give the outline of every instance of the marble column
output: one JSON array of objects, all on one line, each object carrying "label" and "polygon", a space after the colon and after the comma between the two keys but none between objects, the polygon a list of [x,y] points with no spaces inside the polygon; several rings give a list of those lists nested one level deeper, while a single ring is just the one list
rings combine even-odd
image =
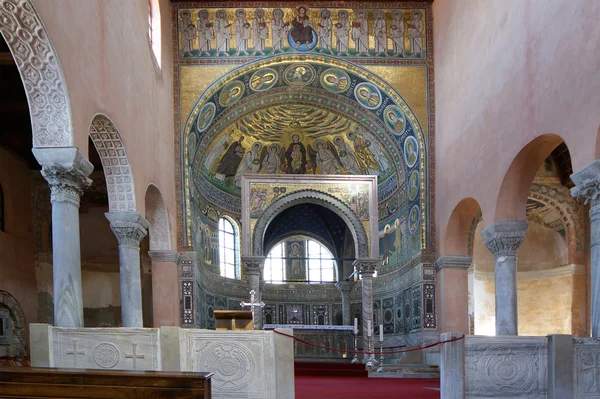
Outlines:
[{"label": "marble column", "polygon": [[[374,352],[374,332],[373,309],[373,277],[376,267],[379,262],[379,259],[358,259],[354,262],[354,266],[360,275],[362,283],[362,315],[363,345],[363,350],[369,352]],[[374,366],[375,359],[373,355],[365,355],[365,362],[368,367]]]},{"label": "marble column", "polygon": [[[262,293],[260,284],[265,257],[261,256],[243,256],[242,261],[244,269],[244,274],[246,275],[248,283],[248,289],[249,293],[252,289],[255,293],[255,302],[261,302]],[[253,317],[254,330],[262,330],[262,310],[254,306],[251,309]],[[248,302],[250,299],[250,294],[243,300]]]},{"label": "marble column", "polygon": [[518,335],[517,281],[517,252],[526,234],[528,222],[524,221],[499,221],[489,226],[481,233],[484,243],[494,256],[495,262],[495,301],[496,335]]},{"label": "marble column", "polygon": [[155,251],[149,251],[149,255],[152,261],[152,282],[153,304],[153,319],[154,327],[171,326],[181,326],[180,292],[179,285],[179,269],[180,255],[176,252],[168,250],[159,250]]},{"label": "marble column", "polygon": [[580,170],[571,175],[571,180],[576,184],[571,190],[571,194],[577,199],[585,199],[585,203],[590,205],[589,213],[590,217],[591,274],[591,333],[592,337],[600,337],[600,197],[600,159],[597,159]]},{"label": "marble column", "polygon": [[123,327],[143,327],[141,284],[140,251],[139,244],[146,235],[149,224],[138,212],[132,211],[127,212],[110,212],[105,214],[110,223],[110,227],[118,241],[120,270],[120,281],[122,324]]},{"label": "marble column", "polygon": [[355,281],[340,281],[336,283],[336,288],[340,291],[342,300],[342,305],[343,325],[348,326],[353,324],[351,316],[350,302],[351,304],[350,298],[351,292],[355,285]]},{"label": "marble column", "polygon": [[468,270],[472,262],[472,257],[446,255],[438,258],[434,265],[437,273],[436,279],[437,281],[436,287],[438,291],[437,296],[437,306],[438,327],[441,332],[448,332],[453,331],[465,334],[469,334],[469,318],[468,311],[469,307],[468,292]]},{"label": "marble column", "polygon": [[74,147],[63,147],[61,148],[36,148],[32,150],[37,160],[42,166],[42,174],[49,184],[51,191],[52,215],[53,275],[54,307],[54,322],[57,327],[83,327],[83,310],[81,272],[79,211],[81,192],[91,184],[91,180],[87,178],[93,170],[93,165]]}]

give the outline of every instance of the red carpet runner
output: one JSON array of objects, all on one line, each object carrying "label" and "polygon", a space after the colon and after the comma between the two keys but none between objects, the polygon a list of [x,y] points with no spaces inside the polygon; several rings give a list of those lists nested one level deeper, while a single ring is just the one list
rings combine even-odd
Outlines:
[{"label": "red carpet runner", "polygon": [[439,380],[435,379],[379,378],[362,378],[328,377],[296,376],[295,381],[295,399],[302,399],[415,399],[440,399],[440,391],[427,388],[439,388]]}]

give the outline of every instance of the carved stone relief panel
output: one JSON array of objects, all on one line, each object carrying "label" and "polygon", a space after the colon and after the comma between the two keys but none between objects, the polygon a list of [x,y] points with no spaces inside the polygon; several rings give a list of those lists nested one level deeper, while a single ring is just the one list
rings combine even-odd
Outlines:
[{"label": "carved stone relief panel", "polygon": [[600,338],[574,338],[574,383],[575,393],[577,398],[600,398]]},{"label": "carved stone relief panel", "polygon": [[83,329],[61,328],[52,328],[53,367],[97,369],[132,370],[160,370],[161,365],[158,329],[126,328],[111,329],[107,328],[87,328]]},{"label": "carved stone relief panel", "polygon": [[181,362],[183,371],[212,372],[213,398],[276,398],[276,365],[274,341],[272,332],[256,331],[252,332],[236,331],[224,331],[214,332],[198,330],[186,330],[180,343],[182,356]]},{"label": "carved stone relief panel", "polygon": [[490,337],[476,337],[466,337],[465,352],[466,386],[466,398],[502,397],[519,398],[545,398],[547,394],[547,337],[520,337],[516,336]]}]

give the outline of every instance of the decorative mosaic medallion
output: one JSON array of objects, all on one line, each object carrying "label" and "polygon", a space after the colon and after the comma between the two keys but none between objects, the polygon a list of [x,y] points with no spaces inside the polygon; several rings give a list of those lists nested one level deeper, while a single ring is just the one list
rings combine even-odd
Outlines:
[{"label": "decorative mosaic medallion", "polygon": [[374,84],[367,82],[362,82],[355,86],[354,93],[355,97],[359,104],[368,109],[374,110],[380,107],[382,102],[382,95],[380,91]]},{"label": "decorative mosaic medallion", "polygon": [[199,115],[197,121],[197,128],[200,133],[205,131],[209,127],[215,116],[216,112],[216,106],[213,102],[205,104],[200,110]]},{"label": "decorative mosaic medallion", "polygon": [[410,213],[409,214],[409,230],[411,234],[413,234],[417,231],[419,226],[420,216],[419,206],[415,204],[411,209]]},{"label": "decorative mosaic medallion", "polygon": [[295,64],[288,67],[284,72],[283,76],[284,80],[288,85],[295,86],[306,86],[312,83],[316,76],[316,73],[313,67],[307,64]]},{"label": "decorative mosaic medallion", "polygon": [[350,78],[347,73],[342,70],[338,68],[329,68],[322,73],[320,78],[320,82],[323,88],[330,92],[338,94],[346,91],[350,86]]},{"label": "decorative mosaic medallion", "polygon": [[394,134],[398,136],[404,132],[406,123],[404,114],[401,110],[397,105],[390,105],[385,108],[384,113],[384,120],[386,125],[390,131]]},{"label": "decorative mosaic medallion", "polygon": [[278,72],[274,69],[270,68],[264,68],[257,71],[251,76],[250,80],[249,85],[252,91],[259,92],[265,91],[271,88],[277,83],[279,76]]},{"label": "decorative mosaic medallion", "polygon": [[408,167],[411,168],[415,165],[418,159],[418,155],[419,149],[417,141],[414,136],[409,136],[405,139],[404,146],[404,155],[405,161]]},{"label": "decorative mosaic medallion", "polygon": [[245,87],[243,83],[239,80],[235,80],[227,84],[221,91],[219,98],[219,104],[223,107],[228,107],[238,102],[242,97],[245,91]]}]

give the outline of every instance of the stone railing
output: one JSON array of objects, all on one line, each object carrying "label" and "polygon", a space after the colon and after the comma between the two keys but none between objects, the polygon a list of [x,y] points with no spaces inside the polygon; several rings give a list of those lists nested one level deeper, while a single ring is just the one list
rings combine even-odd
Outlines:
[{"label": "stone railing", "polygon": [[[537,337],[515,336],[492,337],[478,336],[470,336],[444,344],[441,351],[441,399],[486,398],[512,398],[583,399],[600,398],[600,338],[574,338],[569,335],[551,335]],[[458,333],[444,333],[440,340],[445,341],[460,337]]]},{"label": "stone railing", "polygon": [[[193,329],[184,329],[177,327],[145,328],[67,328],[55,327],[45,324],[30,324],[31,363],[33,367],[48,367],[94,369],[212,372],[213,398],[230,398],[235,397],[277,399],[292,399],[294,395],[294,344],[291,338],[268,331],[220,331]],[[283,328],[282,333],[293,335],[293,330]]]}]

